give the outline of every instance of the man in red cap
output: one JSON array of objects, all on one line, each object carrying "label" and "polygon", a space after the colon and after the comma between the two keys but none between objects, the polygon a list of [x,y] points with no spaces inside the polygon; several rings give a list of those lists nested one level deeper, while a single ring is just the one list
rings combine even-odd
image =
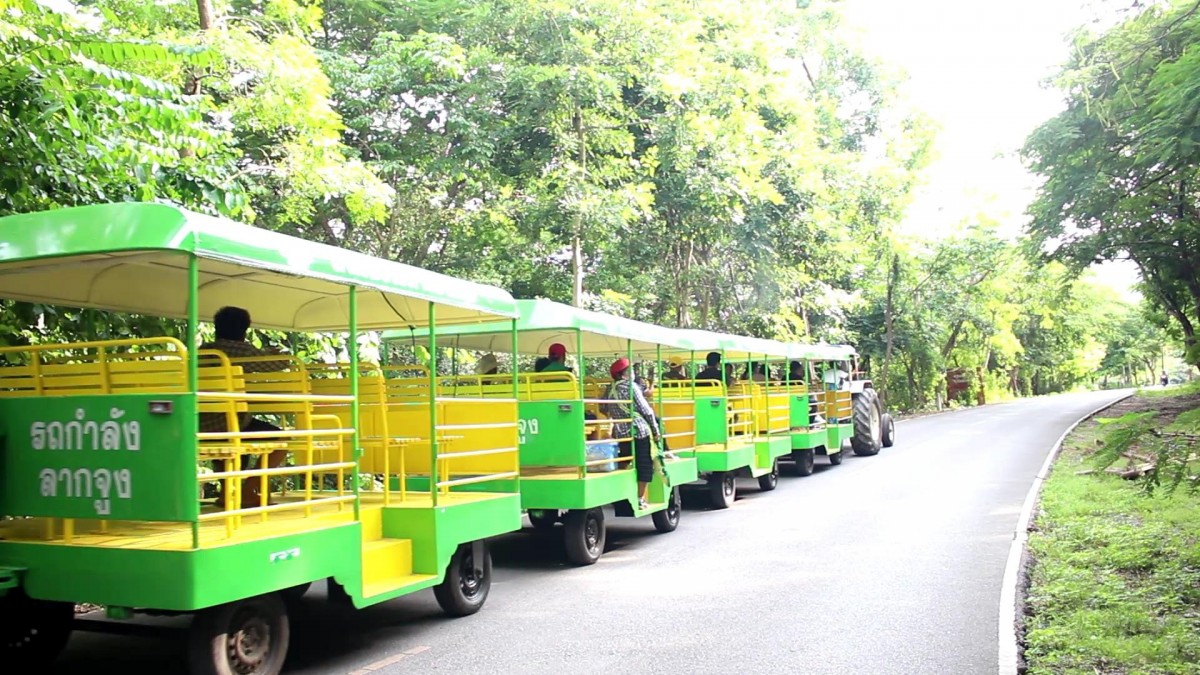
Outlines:
[{"label": "man in red cap", "polygon": [[[613,423],[613,438],[620,439],[621,457],[633,456],[638,485],[639,510],[645,510],[648,505],[646,497],[648,485],[653,477],[653,461],[651,453],[651,439],[659,436],[658,424],[653,408],[649,405],[639,386],[634,386],[630,376],[632,363],[626,358],[619,358],[609,367],[613,382],[605,396],[610,402],[604,403],[602,412],[610,419],[621,420]],[[628,410],[631,399],[633,403],[633,411]]]},{"label": "man in red cap", "polygon": [[540,372],[570,372],[570,368],[566,367],[565,360],[567,353],[566,347],[560,343],[554,343],[549,348],[548,352],[549,362]]}]

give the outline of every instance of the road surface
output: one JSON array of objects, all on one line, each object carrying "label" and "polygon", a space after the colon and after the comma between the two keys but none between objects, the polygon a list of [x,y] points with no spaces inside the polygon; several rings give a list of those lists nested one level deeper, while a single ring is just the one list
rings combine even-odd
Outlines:
[{"label": "road surface", "polygon": [[[1006,559],[1022,503],[1051,446],[1072,421],[1121,394],[1108,392],[1039,398],[915,419],[897,425],[897,445],[872,458],[849,457],[837,468],[818,458],[817,473],[801,479],[785,471],[775,492],[759,494],[755,480],[740,481],[738,501],[727,511],[709,511],[701,499],[688,499],[678,531],[657,535],[649,521],[610,518],[609,549],[596,566],[576,568],[566,565],[559,536],[523,531],[494,541],[495,581],[485,608],[474,617],[445,620],[429,591],[359,612],[330,614],[322,604],[323,587],[311,590],[294,621],[287,673],[380,674],[409,672],[561,674],[606,673],[997,673],[997,606]],[[181,635],[156,628],[150,636],[75,635],[54,672],[181,672]],[[185,621],[159,622],[183,628]]]}]

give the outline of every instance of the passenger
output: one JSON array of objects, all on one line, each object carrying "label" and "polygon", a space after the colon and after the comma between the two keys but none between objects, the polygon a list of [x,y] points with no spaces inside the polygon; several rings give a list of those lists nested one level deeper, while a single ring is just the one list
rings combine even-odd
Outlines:
[{"label": "passenger", "polygon": [[790,362],[790,367],[788,375],[788,382],[794,384],[803,384],[805,376],[803,364],[799,361],[794,360]]},{"label": "passenger", "polygon": [[724,369],[724,380],[727,385],[732,385],[735,380],[735,368],[734,364],[730,363],[726,363]]},{"label": "passenger", "polygon": [[[632,429],[629,421],[614,421],[612,431],[614,438],[623,439],[620,443],[622,457],[633,457],[638,487],[639,511],[649,507],[646,498],[648,486],[653,477],[653,459],[651,453],[651,440],[661,438],[655,413],[638,386],[631,386],[630,373],[630,361],[626,358],[619,358],[611,364],[610,371],[613,381],[604,398],[610,401],[603,404],[602,412],[612,420],[632,420]],[[632,396],[633,410],[628,409]]]},{"label": "passenger", "polygon": [[746,373],[742,378],[757,382],[767,382],[768,380],[765,364],[757,362],[752,362],[748,365]]},{"label": "passenger", "polygon": [[721,363],[721,354],[718,352],[709,352],[706,357],[706,367],[696,374],[696,380],[707,380],[728,381],[727,375],[728,369],[723,373],[720,367]]},{"label": "passenger", "polygon": [[823,380],[826,385],[826,390],[838,390],[843,388],[847,381],[848,373],[840,368],[840,364],[831,360],[827,365],[826,369],[823,374]]},{"label": "passenger", "polygon": [[[283,352],[276,349],[259,349],[246,341],[246,335],[251,323],[250,313],[243,308],[228,306],[220,308],[214,317],[216,340],[201,345],[200,350],[218,350],[233,359],[279,355]],[[260,478],[250,477],[243,481],[241,508],[252,508],[260,505]],[[225,415],[218,413],[200,413],[199,418],[199,431],[204,432],[224,432],[228,430]],[[278,427],[245,413],[239,419],[239,431],[247,432],[282,431]],[[269,372],[286,370],[291,364],[286,360],[273,360],[240,364],[244,372]],[[287,456],[287,450],[277,450],[267,455],[267,468],[276,468],[284,462]],[[221,472],[225,470],[225,461],[214,459],[214,470]],[[255,441],[266,441],[271,439],[256,437]]]},{"label": "passenger", "polygon": [[498,364],[496,355],[489,353],[480,358],[476,366],[476,373],[479,375],[494,375],[498,373]]},{"label": "passenger", "polygon": [[565,361],[567,353],[565,346],[559,343],[553,343],[548,350],[548,364],[539,372],[571,372],[571,369],[566,366]]},{"label": "passenger", "polygon": [[689,378],[683,369],[686,362],[681,356],[671,356],[668,360],[668,369],[663,375],[663,380],[688,380]]}]

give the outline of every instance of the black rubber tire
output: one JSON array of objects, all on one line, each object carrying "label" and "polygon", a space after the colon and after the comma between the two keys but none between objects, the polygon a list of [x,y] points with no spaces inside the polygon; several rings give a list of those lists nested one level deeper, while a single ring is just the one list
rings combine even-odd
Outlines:
[{"label": "black rubber tire", "polygon": [[841,464],[848,449],[845,442],[838,452],[827,453],[829,464],[835,466]]},{"label": "black rubber tire", "polygon": [[864,389],[862,392],[853,396],[853,420],[854,434],[851,439],[852,447],[855,454],[861,456],[870,456],[878,454],[882,446],[880,408],[876,392],[872,389]]},{"label": "black rubber tire", "polygon": [[542,531],[552,530],[559,521],[559,512],[556,510],[547,510],[531,509],[527,513],[531,524],[535,530]]},{"label": "black rubber tire", "polygon": [[893,447],[895,440],[895,423],[890,413],[883,413],[881,420],[882,444],[883,447]]},{"label": "black rubber tire", "polygon": [[50,665],[67,644],[72,631],[74,616],[74,607],[72,603],[47,601],[31,599],[19,588],[0,598],[0,657],[3,663],[31,668],[29,672],[40,671]]},{"label": "black rubber tire", "polygon": [[680,494],[678,488],[672,488],[668,503],[667,508],[652,514],[652,521],[657,531],[661,533],[666,533],[673,532],[677,527],[679,522],[682,509],[682,503]]},{"label": "black rubber tire", "polygon": [[736,476],[730,472],[716,472],[709,475],[707,480],[712,506],[716,509],[725,509],[732,505],[736,498]]},{"label": "black rubber tire", "polygon": [[809,476],[814,472],[815,458],[815,449],[801,449],[792,451],[792,456],[795,466],[796,472],[798,476]]},{"label": "black rubber tire", "polygon": [[569,561],[578,565],[592,565],[603,555],[606,539],[606,530],[603,509],[598,508],[570,510],[566,513],[564,520],[566,553]]},{"label": "black rubber tire", "polygon": [[190,630],[188,649],[189,672],[193,675],[275,675],[281,672],[287,653],[290,636],[290,628],[286,606],[280,594],[272,593],[203,609],[194,616]]},{"label": "black rubber tire", "polygon": [[774,490],[778,486],[779,470],[778,459],[774,460],[770,472],[761,476],[757,479],[761,491],[765,492]]},{"label": "black rubber tire", "polygon": [[482,608],[488,596],[492,579],[492,559],[486,543],[482,544],[482,553],[483,557],[482,574],[476,573],[474,561],[473,543],[469,542],[459,545],[447,566],[445,577],[441,583],[434,587],[435,598],[442,609],[449,617],[460,617],[474,614]]}]

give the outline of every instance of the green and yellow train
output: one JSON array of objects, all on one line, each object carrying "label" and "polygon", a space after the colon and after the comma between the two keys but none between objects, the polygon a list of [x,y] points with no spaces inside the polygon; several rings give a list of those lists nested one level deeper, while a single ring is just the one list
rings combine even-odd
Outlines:
[{"label": "green and yellow train", "polygon": [[[894,429],[868,382],[853,379],[854,350],[661,327],[541,300],[516,300],[503,290],[165,205],[122,202],[0,218],[0,299],[175,319],[194,337],[222,306],[244,307],[259,328],[345,337],[345,357],[315,364],[284,354],[246,356],[165,335],[0,348],[0,641],[6,663],[48,663],[67,644],[78,603],[101,605],[113,619],[144,612],[192,614],[187,658],[192,673],[278,673],[288,650],[288,603],[315,582],[327,583],[330,599],[361,608],[429,588],[450,616],[473,614],[485,603],[493,579],[487,539],[522,528],[524,516],[538,529],[563,525],[568,559],[579,564],[595,563],[605,548],[605,515],[649,517],[658,531],[672,532],[680,522],[682,489],[707,490],[715,507],[730,506],[738,476],[756,477],[763,491],[777,487],[780,459],[809,474],[818,453],[839,464],[845,447],[868,455],[891,443]],[[610,364],[622,358],[634,367],[660,424],[652,477],[642,492],[617,430],[630,421],[612,417]],[[360,336],[383,334],[386,354],[409,354],[372,363],[359,355]],[[746,365],[745,378],[702,373],[714,356],[720,364]],[[527,365],[551,348],[571,356],[538,373]],[[245,423],[250,417],[274,421],[264,428]]]}]

